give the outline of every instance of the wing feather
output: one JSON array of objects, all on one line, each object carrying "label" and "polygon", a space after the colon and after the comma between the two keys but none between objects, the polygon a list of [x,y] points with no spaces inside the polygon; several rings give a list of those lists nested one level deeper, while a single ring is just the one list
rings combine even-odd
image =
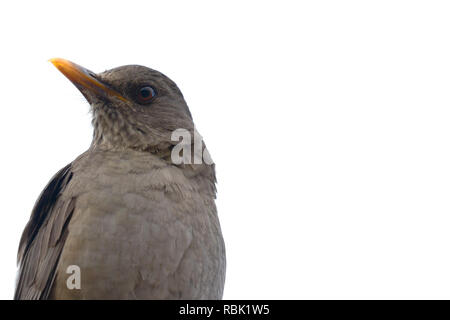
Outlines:
[{"label": "wing feather", "polygon": [[19,244],[18,259],[19,268],[15,293],[14,298],[19,300],[26,299],[45,299],[49,296],[54,279],[56,269],[67,235],[67,225],[72,215],[75,205],[75,198],[62,199],[61,195],[72,178],[71,163],[63,168],[52,178],[39,197],[34,207],[29,221],[24,230]]}]

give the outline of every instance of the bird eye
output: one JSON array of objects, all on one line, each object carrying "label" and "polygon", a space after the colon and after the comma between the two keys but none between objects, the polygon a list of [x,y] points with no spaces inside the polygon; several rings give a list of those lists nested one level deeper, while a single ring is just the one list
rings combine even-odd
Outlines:
[{"label": "bird eye", "polygon": [[156,91],[150,86],[144,86],[139,89],[137,95],[139,102],[143,103],[147,103],[151,101],[156,95]]}]

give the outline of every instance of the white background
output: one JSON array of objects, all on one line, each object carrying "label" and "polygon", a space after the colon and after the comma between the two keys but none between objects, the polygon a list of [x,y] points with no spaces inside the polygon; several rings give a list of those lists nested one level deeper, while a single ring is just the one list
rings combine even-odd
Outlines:
[{"label": "white background", "polygon": [[19,238],[37,197],[52,175],[89,147],[92,132],[88,105],[75,87],[46,60],[53,57],[64,57],[97,72],[125,64],[141,64],[160,70],[178,83],[189,105],[198,129],[203,136],[217,165],[218,185],[218,206],[227,248],[228,267],[224,299],[403,298],[450,298],[450,9],[447,1],[128,1],[2,1],[0,5],[1,173],[0,192],[0,298],[10,299],[13,294],[16,268],[15,261]]}]

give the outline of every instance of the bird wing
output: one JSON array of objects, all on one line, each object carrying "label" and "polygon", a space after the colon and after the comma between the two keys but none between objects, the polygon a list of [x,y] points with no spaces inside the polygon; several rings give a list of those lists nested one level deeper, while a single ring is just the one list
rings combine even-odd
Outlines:
[{"label": "bird wing", "polygon": [[61,196],[72,177],[72,163],[63,168],[52,178],[39,197],[33,209],[30,219],[23,232],[20,242],[18,254],[18,261],[19,269],[17,277],[16,288],[14,299],[29,299],[33,300],[40,299],[45,299],[49,296],[55,276],[55,272],[67,235],[67,226],[74,210],[75,202],[74,198],[67,199]]}]

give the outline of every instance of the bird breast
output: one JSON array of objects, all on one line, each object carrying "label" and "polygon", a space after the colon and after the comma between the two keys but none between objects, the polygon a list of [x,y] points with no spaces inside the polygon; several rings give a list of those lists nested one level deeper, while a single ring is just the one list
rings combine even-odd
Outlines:
[{"label": "bird breast", "polygon": [[[104,298],[119,299],[218,299],[222,297],[225,267],[225,251],[214,201],[210,194],[203,192],[202,185],[184,175],[181,169],[171,165],[150,154],[129,152],[87,152],[73,163],[73,178],[62,196],[76,199],[74,214],[68,226],[69,233],[57,269],[57,274],[52,294],[54,298],[71,299],[75,298],[88,299]],[[69,276],[66,271],[71,264],[80,267],[81,289],[68,289],[66,283]]]}]

